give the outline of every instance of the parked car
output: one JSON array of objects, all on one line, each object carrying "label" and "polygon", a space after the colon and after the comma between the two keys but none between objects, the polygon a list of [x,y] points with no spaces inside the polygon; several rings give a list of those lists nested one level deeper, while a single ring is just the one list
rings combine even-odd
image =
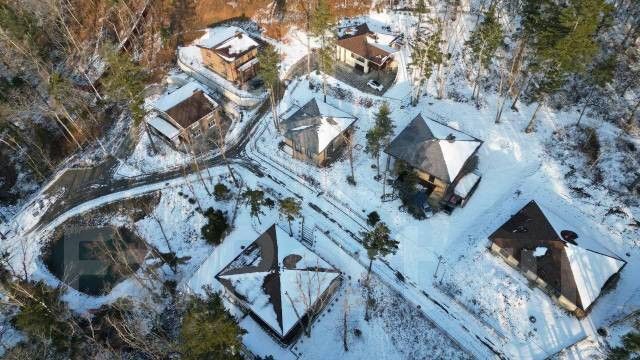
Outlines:
[{"label": "parked car", "polygon": [[383,86],[381,84],[374,80],[369,80],[367,84],[370,87],[379,91],[381,91],[383,90]]}]

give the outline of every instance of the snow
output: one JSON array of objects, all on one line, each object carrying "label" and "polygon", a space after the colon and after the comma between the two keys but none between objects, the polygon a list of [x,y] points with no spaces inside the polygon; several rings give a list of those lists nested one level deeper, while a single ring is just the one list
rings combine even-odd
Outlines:
[{"label": "snow", "polygon": [[357,119],[353,118],[332,118],[322,117],[320,126],[317,128],[318,136],[318,151],[321,152],[337,137],[351,125]]},{"label": "snow", "polygon": [[536,248],[533,253],[533,256],[536,257],[540,257],[544,256],[547,252],[549,250],[545,247],[536,247]]},{"label": "snow", "polygon": [[[231,55],[239,55],[253,47],[257,47],[258,43],[253,40],[248,34],[241,30],[229,38],[216,46],[216,50],[225,50]],[[223,58],[228,61],[234,61],[236,58],[236,56],[229,57],[224,55],[219,55]]]},{"label": "snow", "polygon": [[238,68],[239,71],[243,71],[248,69],[259,62],[258,58],[254,58],[239,67]]},{"label": "snow", "polygon": [[[312,336],[286,349],[277,344],[248,316],[239,321],[247,331],[242,341],[253,353],[284,359],[368,358],[464,358],[462,347],[474,357],[489,358],[494,354],[478,341],[485,341],[506,358],[544,359],[567,347],[573,358],[585,358],[591,343],[601,341],[595,331],[626,315],[640,306],[638,228],[630,226],[640,213],[635,203],[571,170],[587,168],[575,151],[570,151],[553,136],[575,123],[578,114],[570,109],[561,112],[541,107],[537,133],[524,134],[523,130],[537,104],[520,104],[517,112],[506,108],[501,124],[495,124],[497,96],[485,93],[479,109],[469,102],[433,98],[435,87],[429,82],[426,94],[414,108],[409,105],[410,79],[405,65],[411,61],[407,47],[398,52],[398,79],[382,98],[339,84],[349,97],[329,96],[327,101],[359,118],[354,136],[357,144],[364,144],[364,135],[374,122],[373,115],[382,101],[388,101],[397,131],[422,112],[486,141],[478,153],[483,180],[466,206],[448,215],[441,213],[421,222],[399,211],[400,200],[381,202],[382,186],[370,164],[376,161],[356,147],[354,151],[355,187],[344,181],[351,171],[348,159],[320,169],[290,158],[277,148],[282,136],[273,131],[269,114],[260,120],[245,151],[269,177],[258,179],[240,166],[233,165],[248,187],[264,184],[288,196],[301,195],[306,226],[319,225],[323,230],[315,232],[314,251],[344,272],[345,283],[313,327]],[[212,277],[258,236],[260,227],[243,206],[239,208],[233,232],[216,248],[204,243],[198,232],[205,220],[178,192],[191,193],[185,182],[189,180],[204,205],[232,211],[234,205],[215,202],[202,187],[195,173],[184,178],[138,187],[100,197],[63,213],[41,230],[29,232],[55,197],[25,208],[12,222],[13,231],[2,248],[12,250],[12,264],[20,268],[23,258],[32,277],[58,285],[37,259],[47,235],[66,219],[111,202],[152,191],[162,191],[162,199],[155,211],[168,230],[169,244],[180,256],[192,256],[176,276],[183,291],[201,294],[206,285],[219,292],[221,285]],[[564,312],[542,290],[531,288],[524,277],[486,249],[488,235],[532,198],[554,210],[545,212],[558,231],[569,228],[579,233],[578,246],[569,246],[573,271],[584,277],[580,292],[586,302],[592,301],[605,276],[621,266],[619,260],[594,254],[625,254],[628,260],[615,289],[602,295],[582,321]],[[366,250],[348,234],[368,229],[364,216],[375,209],[400,243],[398,252],[372,264],[381,312],[369,322],[362,321],[363,297],[353,295],[362,288],[357,283],[366,269]],[[108,297],[92,298],[71,291],[64,297],[76,311],[88,311],[123,296],[144,297],[144,291],[131,280],[119,284]],[[283,110],[318,95],[305,79],[296,79],[288,88],[280,105]],[[304,33],[293,29],[289,44],[278,43],[287,69],[306,53]],[[131,165],[157,171],[172,162],[170,153],[156,158],[145,155],[146,140],[143,132]],[[416,18],[399,13],[370,14],[372,28],[388,23],[410,36]],[[167,246],[157,224],[148,217],[136,223],[137,230],[162,250]],[[351,338],[349,353],[342,349],[340,326],[344,310],[350,308],[350,327],[362,330],[362,338]],[[620,129],[587,117],[582,122],[596,127],[605,147],[620,136]],[[449,87],[468,100],[472,91],[466,80],[449,78]],[[307,206],[310,201],[325,210],[336,222],[329,221]],[[269,211],[260,219],[264,224],[278,221],[277,211]],[[197,47],[179,49],[181,60],[186,55],[200,56]],[[601,167],[606,182],[613,177],[616,169]],[[572,187],[583,187],[589,196],[578,197]],[[418,306],[432,321],[420,319],[415,312]],[[214,178],[223,175],[225,168],[211,168]],[[622,215],[608,214],[615,207],[620,207]],[[374,106],[370,108],[360,105],[369,99]],[[340,83],[329,77],[330,88]],[[319,85],[319,78],[313,74],[310,80]],[[226,306],[237,313],[237,307],[227,302]],[[313,185],[302,177],[316,179]],[[397,272],[406,280],[396,280]],[[389,312],[404,309],[400,314]]]},{"label": "snow", "polygon": [[480,180],[480,176],[472,172],[465,175],[459,180],[454,189],[454,193],[462,198],[466,198],[469,193],[472,189],[478,182]]},{"label": "snow", "polygon": [[567,244],[566,251],[577,288],[582,304],[586,308],[592,304],[600,294],[602,288],[607,280],[621,269],[625,263],[618,259],[591,251],[571,244]]},{"label": "snow", "polygon": [[455,179],[462,169],[467,161],[474,153],[478,149],[482,143],[478,141],[461,141],[457,140],[453,141],[445,140],[439,140],[438,143],[440,146],[447,167],[447,171],[450,179]]},{"label": "snow", "polygon": [[204,30],[204,35],[197,40],[196,40],[195,44],[201,46],[205,48],[212,48],[216,46],[229,39],[238,33],[246,34],[243,29],[235,26],[220,26],[213,28],[208,28]]},{"label": "snow", "polygon": [[[185,85],[170,93],[163,96],[158,99],[153,103],[153,107],[160,111],[165,112],[169,110],[187,99],[192,96],[194,92],[201,91],[207,93],[208,91],[205,86],[200,83],[196,81],[192,80]],[[214,100],[209,97],[207,97],[212,103],[216,108],[218,105]]]},{"label": "snow", "polygon": [[173,140],[179,135],[180,131],[171,124],[158,116],[154,116],[147,120],[148,124],[157,130],[169,139]]},{"label": "snow", "polygon": [[[306,312],[309,307],[317,302],[319,297],[339,275],[338,271],[313,270],[317,268],[324,269],[333,269],[330,265],[306,248],[277,225],[276,231],[280,288],[282,326],[280,326],[276,312],[270,301],[269,295],[264,292],[263,285],[265,279],[272,272],[255,272],[224,275],[220,275],[220,278],[230,281],[234,291],[241,295],[242,300],[250,309],[254,313],[282,337],[286,336]],[[302,258],[295,264],[295,268],[291,269],[284,266],[284,259],[290,255],[297,255]],[[236,262],[244,264],[248,260],[247,264],[257,261],[260,254],[254,254],[257,256],[248,259],[244,257],[231,263],[234,267]]]}]

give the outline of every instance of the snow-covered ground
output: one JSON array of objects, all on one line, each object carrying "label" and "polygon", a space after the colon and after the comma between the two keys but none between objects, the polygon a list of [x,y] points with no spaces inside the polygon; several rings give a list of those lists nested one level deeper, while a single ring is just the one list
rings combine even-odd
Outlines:
[{"label": "snow-covered ground", "polygon": [[[249,331],[244,340],[246,347],[260,355],[273,355],[278,359],[363,358],[460,358],[469,343],[455,344],[474,330],[488,336],[493,348],[510,358],[547,358],[574,344],[567,359],[602,355],[596,328],[604,327],[640,306],[638,228],[630,225],[640,217],[639,206],[586,177],[581,153],[568,151],[570,141],[561,137],[579,116],[575,110],[560,112],[545,108],[540,111],[537,132],[525,135],[524,129],[537,104],[520,104],[518,113],[507,108],[499,125],[494,122],[498,100],[494,94],[484,94],[480,110],[469,101],[471,90],[465,80],[451,84],[461,101],[434,99],[435,90],[431,86],[415,108],[409,105],[410,82],[406,66],[411,60],[406,46],[398,54],[399,70],[395,85],[382,97],[365,94],[330,77],[331,90],[328,103],[357,117],[354,149],[355,187],[345,180],[352,173],[347,157],[323,169],[292,159],[277,146],[283,138],[274,131],[270,114],[261,119],[246,151],[273,179],[258,178],[245,169],[235,166],[247,186],[268,189],[269,196],[302,196],[305,227],[316,228],[313,250],[344,273],[345,283],[316,323],[311,338],[302,337],[292,348],[282,348],[249,317],[243,317],[239,324]],[[375,178],[374,159],[364,153],[365,133],[374,124],[374,114],[383,101],[389,102],[396,135],[418,114],[435,119],[484,141],[478,153],[482,182],[466,206],[448,215],[439,213],[422,222],[399,210],[400,201],[381,202],[383,184]],[[600,247],[628,262],[615,289],[599,298],[590,314],[582,321],[562,310],[540,290],[531,287],[523,276],[487,251],[487,236],[531,199],[542,202],[591,235]],[[57,283],[37,259],[43,237],[66,219],[105,203],[151,191],[160,191],[162,196],[154,215],[165,225],[167,242],[156,221],[148,217],[135,223],[135,229],[155,246],[191,258],[175,275],[183,291],[200,293],[204,285],[222,289],[213,276],[272,223],[282,221],[272,209],[257,222],[242,205],[238,210],[234,229],[219,247],[207,246],[198,234],[205,220],[188,198],[197,198],[204,209],[210,206],[231,212],[233,203],[215,203],[194,174],[187,177],[112,194],[70,210],[37,234],[31,234],[26,250],[34,277]],[[366,229],[365,215],[376,210],[400,244],[398,253],[375,263],[376,295],[382,299],[372,321],[364,323],[360,280],[365,271],[366,252],[350,235]],[[121,165],[121,177],[156,171],[190,160],[170,148],[153,157],[147,155],[148,139],[144,131],[133,155]],[[308,80],[299,77],[290,84],[280,104],[280,114],[317,96],[321,101],[320,78],[315,74]],[[76,310],[86,310],[119,297],[141,294],[140,286],[128,279],[116,287],[107,297],[93,298],[70,291],[66,298]],[[306,40],[302,31],[292,29],[287,42],[278,46],[284,58],[282,74],[306,53]],[[416,19],[406,14],[373,14],[367,19],[377,32],[389,23],[394,31],[409,33]],[[613,151],[621,130],[587,117],[583,124],[595,127],[607,151]],[[620,169],[617,160],[606,157],[600,167],[606,185],[622,191]],[[341,329],[346,303],[349,309],[348,327],[361,330],[360,337],[351,332],[348,353],[343,349]],[[27,230],[47,204],[46,200],[16,219]],[[212,168],[202,172],[206,180],[225,176],[226,168]],[[326,216],[309,207],[310,202],[324,210]],[[243,129],[239,126],[230,136],[238,136]],[[234,313],[241,315],[235,306],[227,304]],[[577,196],[577,187],[589,195]],[[309,81],[315,83],[315,90],[309,90]]]}]

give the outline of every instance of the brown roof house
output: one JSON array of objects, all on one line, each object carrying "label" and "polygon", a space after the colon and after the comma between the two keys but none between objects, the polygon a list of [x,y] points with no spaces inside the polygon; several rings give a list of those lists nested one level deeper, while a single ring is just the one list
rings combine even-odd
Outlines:
[{"label": "brown roof house", "polygon": [[226,292],[234,302],[246,309],[253,318],[279,340],[286,344],[292,343],[320,312],[340,285],[341,275],[337,270],[274,224],[270,227],[215,276],[224,287]]},{"label": "brown roof house", "polygon": [[279,128],[285,139],[284,144],[294,158],[314,163],[318,166],[324,166],[330,161],[338,157],[343,146],[353,135],[353,126],[357,118],[352,115],[316,99],[312,99],[301,107],[295,106],[289,109],[281,117]]},{"label": "brown roof house", "polygon": [[377,33],[370,31],[366,23],[360,25],[348,27],[340,29],[336,43],[336,56],[338,60],[366,74],[372,69],[379,70],[386,68],[392,62],[394,53],[398,51],[396,47],[399,36]]},{"label": "brown roof house", "polygon": [[172,92],[161,97],[152,104],[156,116],[149,117],[146,121],[149,127],[152,132],[169,142],[172,146],[177,146],[182,143],[191,141],[194,138],[198,138],[210,128],[214,126],[215,117],[221,116],[220,111],[220,107],[216,101],[207,93],[207,89],[203,85],[196,81],[192,81]]},{"label": "brown roof house", "polygon": [[429,192],[428,201],[432,206],[441,207],[448,212],[456,206],[463,206],[473,193],[478,185],[481,177],[473,171],[477,162],[477,152],[481,145],[481,141],[465,133],[431,119],[424,119],[421,115],[417,115],[388,146],[384,151],[393,159],[402,161],[415,170],[422,184]]},{"label": "brown roof house", "polygon": [[599,296],[603,288],[614,283],[614,277],[627,263],[616,256],[605,254],[606,250],[589,238],[590,234],[579,231],[549,209],[544,209],[534,201],[530,201],[490,236],[491,251],[504,259],[507,263],[520,271],[533,283],[548,294],[561,306],[579,317],[585,316]]},{"label": "brown roof house", "polygon": [[205,66],[230,81],[237,84],[242,84],[251,79],[257,74],[258,66],[258,61],[257,56],[259,44],[243,30],[237,27],[226,27],[216,28],[215,31],[208,31],[204,37],[200,39],[198,44],[202,57]]}]

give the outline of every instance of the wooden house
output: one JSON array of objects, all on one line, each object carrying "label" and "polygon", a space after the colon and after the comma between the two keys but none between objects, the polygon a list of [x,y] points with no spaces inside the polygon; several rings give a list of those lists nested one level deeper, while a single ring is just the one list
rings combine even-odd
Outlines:
[{"label": "wooden house", "polygon": [[302,331],[322,310],[340,285],[342,277],[339,271],[274,224],[249,245],[232,261],[216,275],[216,279],[224,286],[226,295],[235,303],[247,310],[251,317],[277,339],[286,345],[295,341]]},{"label": "wooden house", "polygon": [[612,283],[615,276],[625,265],[625,261],[613,255],[607,255],[605,249],[597,246],[590,237],[591,234],[569,224],[550,209],[544,209],[534,201],[530,201],[491,235],[489,237],[492,252],[504,259],[506,263],[518,270],[530,281],[546,293],[562,307],[580,317],[585,316],[599,296],[603,288]]},{"label": "wooden house", "polygon": [[258,67],[258,61],[257,57],[259,45],[253,38],[240,28],[234,27],[225,27],[216,32],[214,37],[210,39],[202,39],[200,44],[197,45],[200,49],[203,60],[205,66],[232,83],[239,84],[243,84],[257,75]]},{"label": "wooden house", "polygon": [[193,139],[207,133],[208,129],[215,125],[215,120],[221,116],[221,110],[219,105],[208,93],[206,88],[196,81],[192,81],[172,92],[161,97],[153,103],[155,115],[146,120],[150,130],[154,133],[168,142],[173,146],[177,146],[185,142],[189,143]]},{"label": "wooden house", "polygon": [[324,166],[339,156],[346,142],[351,139],[353,132],[353,126],[356,120],[354,116],[314,98],[301,107],[294,107],[285,113],[280,120],[280,131],[285,138],[284,143],[291,155],[297,159],[313,163],[318,166]]},{"label": "wooden house", "polygon": [[384,151],[395,161],[402,161],[416,171],[421,183],[428,191],[428,203],[434,207],[442,207],[446,210],[451,210],[456,206],[463,206],[473,193],[478,185],[481,177],[474,172],[477,159],[476,154],[483,142],[465,133],[434,120],[424,118],[419,114],[392,141]]}]

